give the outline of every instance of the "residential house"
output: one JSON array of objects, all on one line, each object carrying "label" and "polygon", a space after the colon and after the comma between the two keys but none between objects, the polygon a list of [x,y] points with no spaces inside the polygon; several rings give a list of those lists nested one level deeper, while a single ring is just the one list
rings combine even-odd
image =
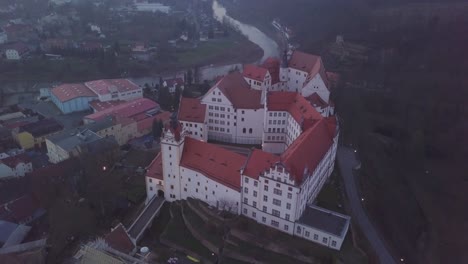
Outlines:
[{"label": "residential house", "polygon": [[24,195],[19,198],[0,205],[0,220],[11,222],[18,224],[28,224],[32,222],[45,214],[45,210],[41,208],[39,203],[33,196],[29,195]]},{"label": "residential house", "polygon": [[30,51],[28,46],[23,43],[19,42],[8,46],[5,50],[5,56],[7,60],[20,60]]},{"label": "residential house", "polygon": [[114,137],[101,137],[89,129],[85,128],[79,128],[61,132],[51,136],[46,139],[47,153],[50,162],[55,164],[73,157],[79,157],[88,152],[93,152],[107,143],[118,146],[118,144]]},{"label": "residential house", "polygon": [[13,177],[22,177],[29,173],[33,171],[32,163],[30,158],[27,154],[23,153],[15,156],[9,156],[4,158],[0,160],[0,178]]},{"label": "residential house", "polygon": [[13,136],[18,144],[24,149],[30,149],[36,147],[41,147],[45,142],[45,138],[50,135],[54,134],[62,130],[63,130],[63,126],[58,122],[54,119],[44,119],[33,123],[29,123],[21,126],[17,129],[13,131]]}]

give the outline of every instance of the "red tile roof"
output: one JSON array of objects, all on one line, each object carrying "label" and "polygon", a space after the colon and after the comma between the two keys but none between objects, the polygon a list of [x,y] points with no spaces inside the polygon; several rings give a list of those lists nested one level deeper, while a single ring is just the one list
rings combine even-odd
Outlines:
[{"label": "red tile roof", "polygon": [[91,114],[84,117],[86,119],[98,121],[103,119],[109,116],[113,116],[117,118],[133,118],[139,115],[143,114],[145,115],[147,111],[159,108],[159,105],[155,102],[149,99],[144,98],[140,98],[134,100],[125,102],[116,106],[108,108],[102,111]]},{"label": "red tile roof", "polygon": [[249,65],[244,65],[243,72],[243,76],[247,78],[253,79],[258,81],[263,82],[268,72],[268,70],[264,68],[260,67],[256,65],[248,64]]},{"label": "red tile roof", "polygon": [[314,92],[314,93],[307,97],[306,100],[309,101],[312,106],[315,107],[325,108],[328,107],[328,103],[325,102],[318,94]]},{"label": "red tile roof", "polygon": [[205,122],[206,110],[206,105],[202,104],[201,103],[200,99],[190,98],[184,98],[184,96],[181,100],[180,105],[178,116],[178,119],[181,121],[203,123]]},{"label": "red tile roof", "polygon": [[319,73],[326,86],[328,89],[328,81],[324,65],[320,56],[309,54],[297,50],[293,52],[293,53],[289,61],[289,67],[298,70],[303,71],[308,73],[308,78],[304,84],[304,85],[308,83],[310,79],[314,77]]},{"label": "red tile roof", "polygon": [[97,97],[97,95],[87,87],[83,84],[63,84],[61,85],[56,87],[51,90],[52,94],[59,100],[62,102],[65,102],[76,98],[83,97]]},{"label": "red tile roof", "polygon": [[166,84],[170,87],[172,87],[176,85],[182,86],[183,84],[184,86],[184,80],[181,78],[174,78],[170,79],[167,79],[165,80]]},{"label": "red tile roof", "polygon": [[127,101],[119,100],[114,100],[110,101],[102,102],[98,100],[94,100],[89,103],[89,105],[97,112],[102,111],[109,108],[119,105],[126,102]]},{"label": "red tile roof", "polygon": [[281,160],[291,174],[291,176],[295,179],[297,184],[301,183],[303,179],[305,171],[307,170],[308,174],[312,173],[323,158],[332,145],[333,143],[333,139],[331,135],[326,121],[323,119],[314,124],[314,125],[299,136],[288,148],[281,156]]},{"label": "red tile roof", "polygon": [[87,82],[86,81],[85,85],[97,94],[102,95],[108,94],[112,92],[112,91],[121,92],[125,92],[137,90],[141,89],[139,86],[127,79],[105,79],[101,80],[98,80]]},{"label": "red tile roof", "polygon": [[243,174],[250,177],[258,180],[260,174],[266,170],[272,167],[276,163],[280,161],[280,157],[277,156],[271,153],[265,152],[258,149],[254,149],[250,154],[245,168]]},{"label": "red tile roof", "polygon": [[15,156],[11,156],[4,159],[0,160],[0,163],[2,163],[6,165],[11,168],[16,168],[17,165],[21,163],[25,163],[26,164],[31,162],[31,158],[25,153],[23,153]]},{"label": "red tile roof", "polygon": [[305,129],[314,123],[318,120],[322,119],[322,116],[316,110],[300,93],[292,92],[285,92],[277,91],[275,92],[269,92],[267,96],[267,105],[268,111],[286,111],[294,118],[296,122],[303,125],[303,129]]},{"label": "red tile roof", "polygon": [[339,83],[341,78],[340,74],[333,72],[326,72],[326,75],[331,89],[335,88],[338,84]]},{"label": "red tile roof", "polygon": [[242,75],[238,72],[234,72],[227,75],[220,80],[213,88],[218,87],[225,96],[226,96],[236,109],[258,109],[263,107],[261,103],[261,91],[251,89],[249,85],[245,80]]},{"label": "red tile roof", "polygon": [[163,174],[162,161],[162,157],[161,153],[158,153],[158,154],[147,168],[147,169],[146,177],[155,178],[153,179],[163,180]]},{"label": "red tile roof", "polygon": [[181,160],[181,166],[190,169],[197,171],[214,180],[239,192],[241,186],[240,181],[240,170],[246,161],[246,157],[219,147],[215,145],[196,140],[186,136],[185,141],[184,148]]},{"label": "red tile roof", "polygon": [[6,50],[10,49],[12,50],[16,50],[20,56],[28,52],[29,51],[29,47],[25,44],[21,42],[19,42],[7,46]]},{"label": "red tile roof", "polygon": [[33,216],[39,208],[39,204],[37,200],[36,200],[30,195],[25,195],[17,199],[4,204],[0,205],[0,220],[8,221],[18,223],[25,222],[29,218]]},{"label": "red tile roof", "polygon": [[105,240],[109,246],[116,250],[126,254],[130,254],[135,248],[136,247],[134,243],[132,241],[128,234],[125,230],[122,224],[120,224],[115,228],[110,232],[110,233],[105,236]]},{"label": "red tile roof", "polygon": [[139,132],[148,131],[152,130],[152,125],[154,120],[160,120],[164,123],[166,123],[169,121],[172,114],[169,112],[165,111],[165,112],[158,113],[157,115],[153,116],[150,117],[145,114],[140,116],[144,118],[142,119],[137,120],[137,129]]},{"label": "red tile roof", "polygon": [[263,63],[262,67],[267,68],[271,76],[271,84],[273,85],[279,82],[280,80],[279,74],[280,72],[280,65],[281,63],[279,59],[270,57]]}]

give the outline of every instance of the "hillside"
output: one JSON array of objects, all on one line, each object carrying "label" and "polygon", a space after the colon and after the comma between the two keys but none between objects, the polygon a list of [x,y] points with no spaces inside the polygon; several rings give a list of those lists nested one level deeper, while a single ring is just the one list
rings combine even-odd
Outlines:
[{"label": "hillside", "polygon": [[[397,257],[403,257],[410,263],[468,263],[468,257],[464,250],[464,245],[468,244],[468,239],[460,234],[468,234],[468,215],[466,211],[468,180],[466,175],[468,151],[468,81],[464,75],[468,70],[468,35],[468,14],[447,1],[426,5],[422,8],[410,9],[405,5],[399,6],[402,1],[394,1],[394,5],[367,5],[378,1],[308,1],[302,0],[286,1],[274,0],[267,6],[260,0],[224,0],[229,5],[228,10],[232,16],[271,32],[270,22],[277,17],[293,30],[301,50],[322,54],[327,68],[341,72],[344,84],[334,94],[342,123],[342,142],[357,145],[362,164],[359,181],[369,212]],[[328,52],[329,44],[334,42],[336,34],[343,34],[346,40],[368,47],[368,61],[341,61]],[[374,16],[383,10],[377,8],[392,8],[404,14],[405,20],[399,20],[392,16]],[[425,10],[416,13],[410,10]],[[422,1],[404,1],[415,3]]]}]

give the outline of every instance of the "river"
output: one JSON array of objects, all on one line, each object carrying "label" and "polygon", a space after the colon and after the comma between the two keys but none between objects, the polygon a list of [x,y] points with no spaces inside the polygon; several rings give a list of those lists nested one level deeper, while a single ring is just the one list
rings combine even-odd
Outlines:
[{"label": "river", "polygon": [[[227,23],[236,29],[250,41],[259,46],[263,51],[263,57],[258,61],[254,61],[251,63],[260,63],[270,57],[279,57],[280,52],[278,44],[264,33],[257,28],[251,25],[245,24],[227,15],[227,11],[225,7],[220,4],[217,0],[215,0],[212,5],[214,17],[216,20],[222,23]],[[200,76],[200,80],[211,80],[217,77],[225,74],[234,69],[241,69],[242,65],[240,64],[229,64],[231,65],[213,66],[213,65],[202,67],[199,72]]]}]

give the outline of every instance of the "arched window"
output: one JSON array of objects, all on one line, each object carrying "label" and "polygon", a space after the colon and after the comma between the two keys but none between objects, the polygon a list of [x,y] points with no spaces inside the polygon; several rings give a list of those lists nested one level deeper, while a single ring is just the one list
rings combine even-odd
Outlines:
[{"label": "arched window", "polygon": [[253,130],[251,127],[249,130],[250,135],[251,133],[252,135]]},{"label": "arched window", "polygon": [[296,231],[297,233],[301,233],[301,227],[297,226],[297,230]]}]

